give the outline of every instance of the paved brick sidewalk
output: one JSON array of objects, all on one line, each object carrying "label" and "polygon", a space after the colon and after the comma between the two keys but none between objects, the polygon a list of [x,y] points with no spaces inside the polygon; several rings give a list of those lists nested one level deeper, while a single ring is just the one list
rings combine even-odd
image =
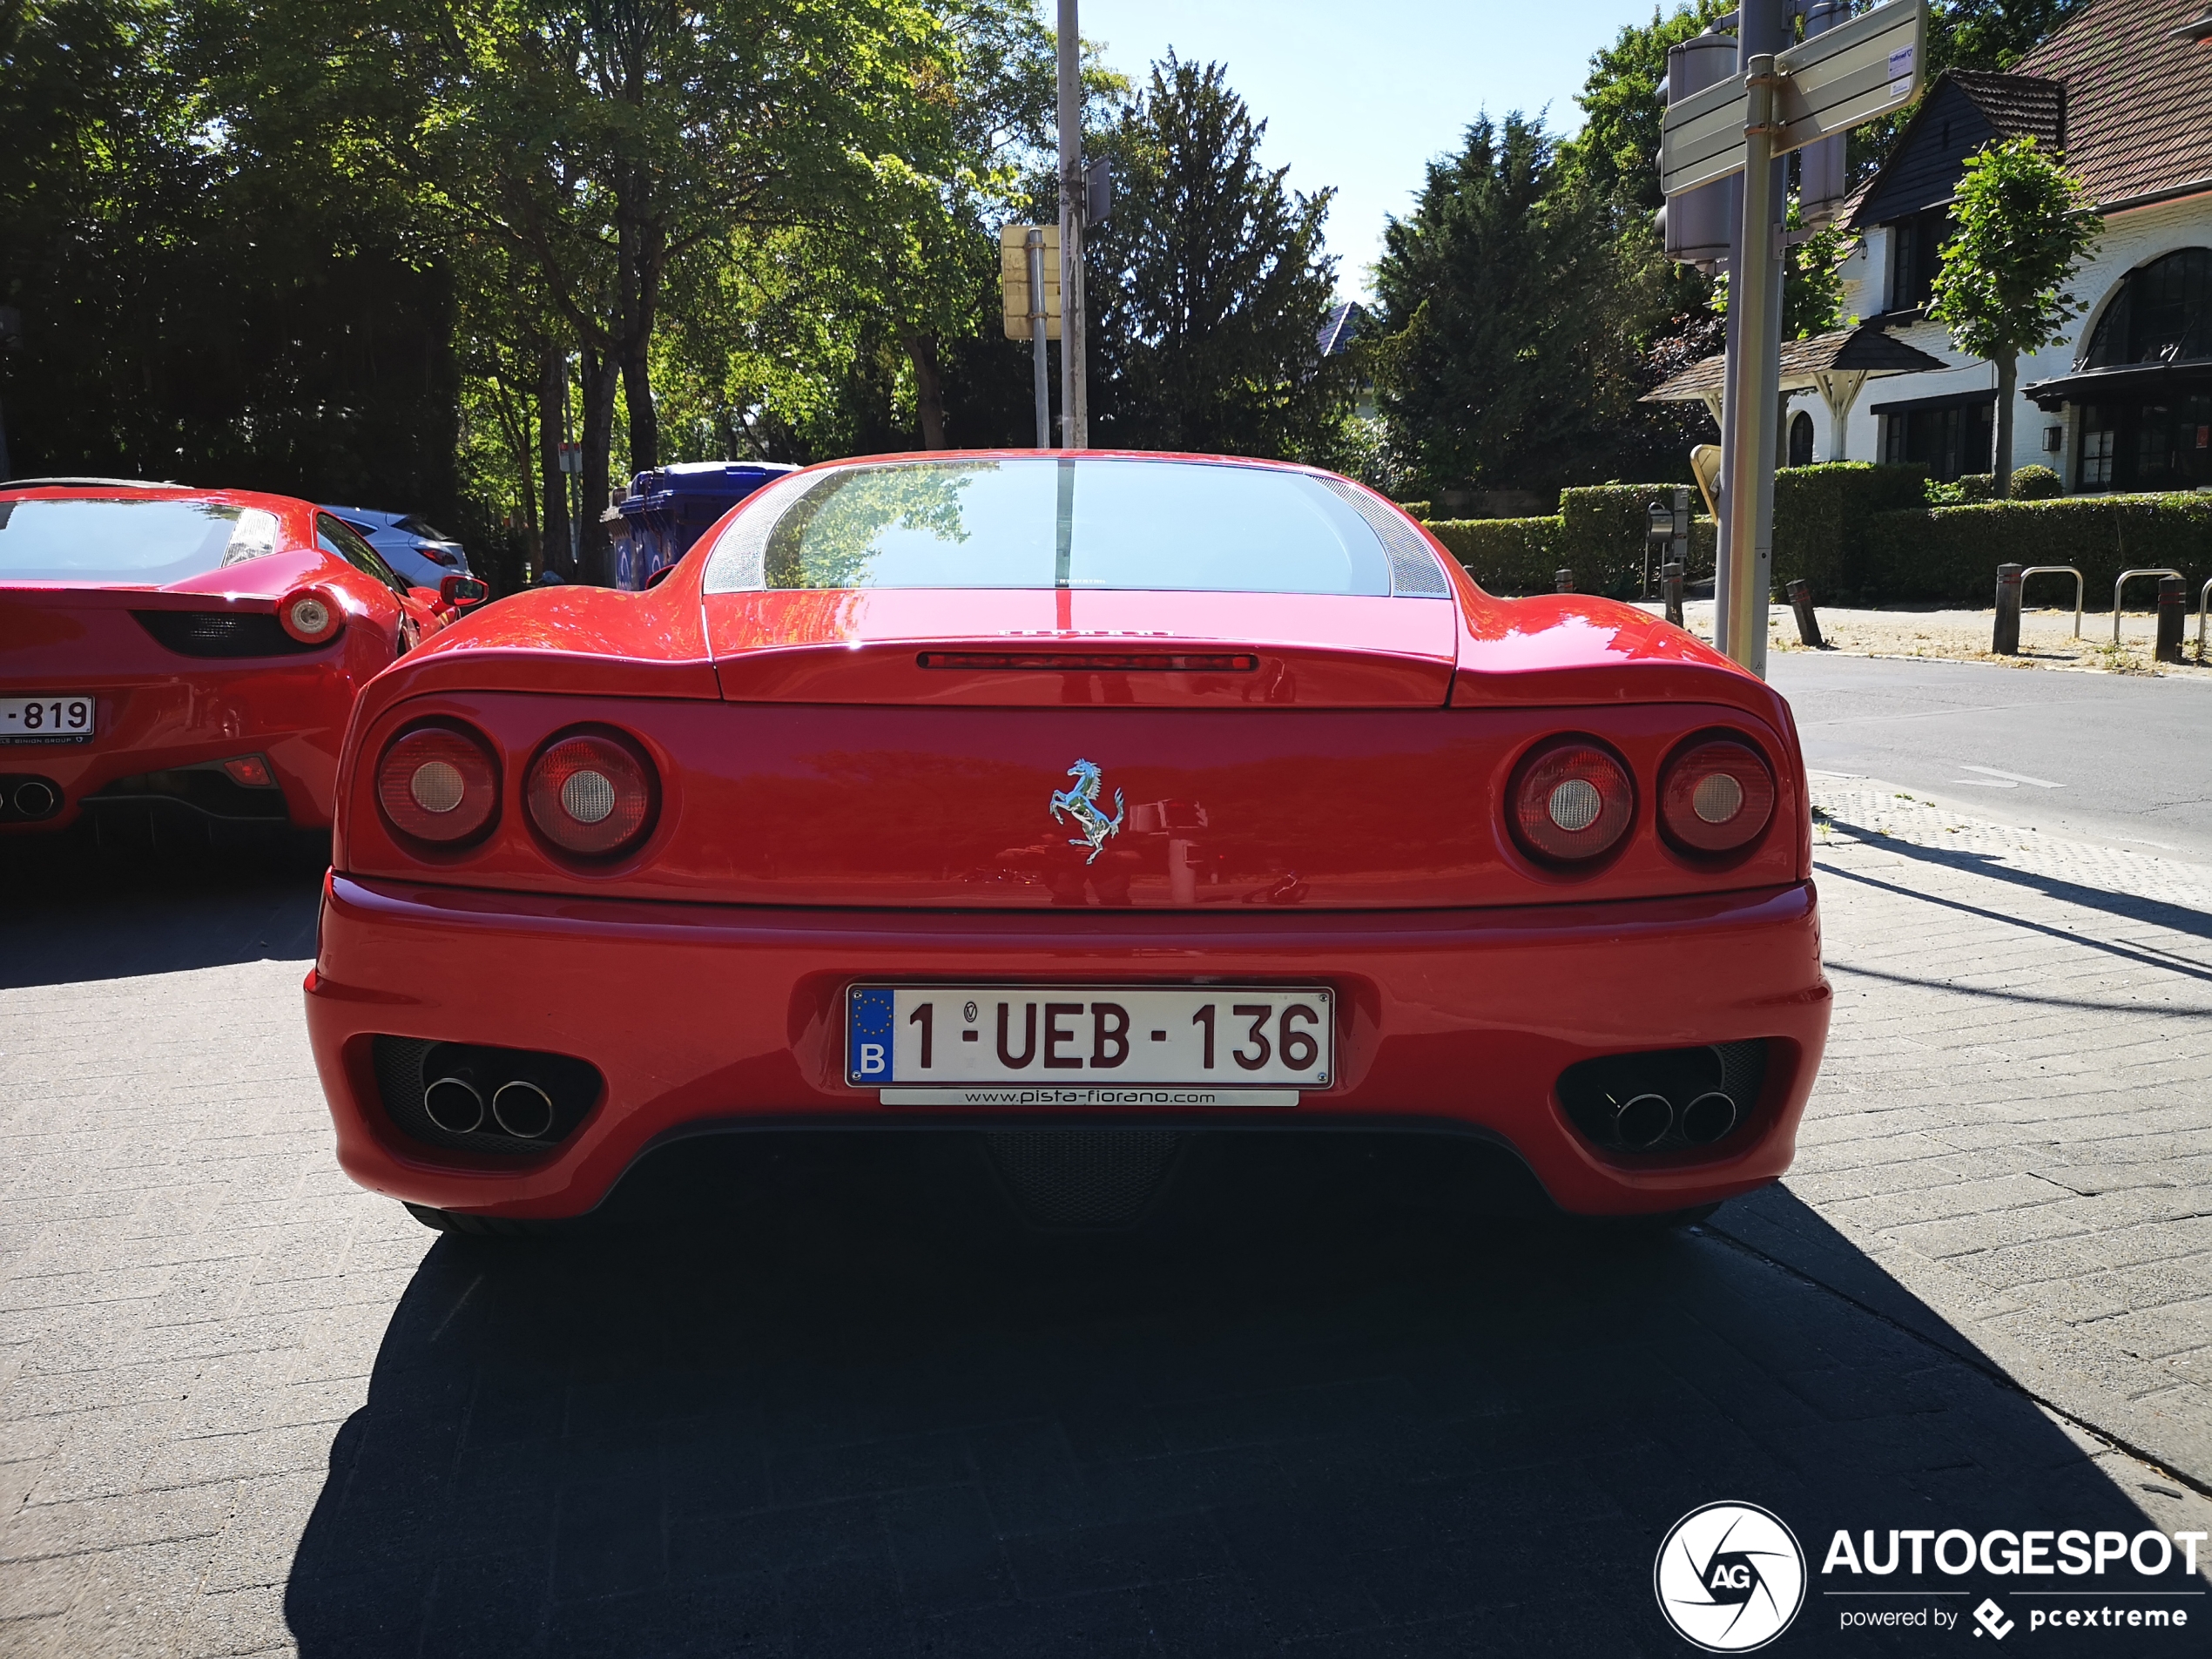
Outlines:
[{"label": "paved brick sidewalk", "polygon": [[1825,815],[1814,854],[1825,911],[1824,957],[1838,998],[1833,1040],[1787,1187],[1819,1220],[1771,1199],[1730,1206],[1720,1222],[1737,1236],[1838,1285],[1847,1285],[1851,1257],[1885,1270],[1982,1353],[2040,1396],[2212,1487],[2212,867],[1976,819],[1865,780],[1815,779],[1815,799]]},{"label": "paved brick sidewalk", "polygon": [[[1950,910],[1997,880],[1840,842],[1822,848],[1843,1014],[1799,1187],[1722,1212],[1730,1227],[1641,1246],[1531,1221],[1470,1222],[1469,1195],[1517,1190],[1428,1150],[1332,1144],[1321,1168],[1285,1150],[1199,1175],[1189,1224],[1150,1238],[1056,1244],[1007,1235],[949,1147],[880,1144],[833,1163],[790,1143],[702,1143],[647,1169],[597,1228],[521,1250],[438,1240],[337,1174],[298,1021],[299,962],[309,888],[238,897],[254,925],[225,933],[88,908],[71,940],[71,979],[0,992],[0,1655],[435,1654],[1673,1654],[1649,1597],[1652,1550],[1677,1515],[1723,1495],[1768,1504],[1814,1548],[1838,1526],[2212,1527],[2212,1502],[1988,1376],[2015,1362],[2038,1393],[2149,1445],[2112,1402],[2175,1423],[2189,1359],[2130,1351],[2125,1318],[2059,1319],[2060,1290],[1946,1299],[2014,1249],[2006,1227],[2072,1211],[1999,1203],[2025,1089],[1954,1087],[1902,1062],[1923,1042],[1949,1067],[1991,1064],[1944,1048],[1968,982],[2049,998],[2033,1057],[2077,1081],[2082,1000],[2124,1003],[2131,1077],[2153,1078],[2200,981],[2160,990],[2170,927],[2121,918],[2134,957],[2047,934],[2048,958],[1982,960],[1943,929],[2018,927]],[[2136,1263],[2187,1263],[2184,1219],[2128,1210]],[[1903,1637],[1837,1637],[1816,1602],[1787,1651],[1925,1651]],[[2088,1116],[2199,1157],[2151,1103]],[[37,981],[30,932],[0,917],[0,969]],[[1983,1230],[1985,1248],[1937,1249],[1945,1225]],[[1918,948],[1870,943],[1894,927],[1919,927]],[[205,894],[183,883],[173,914],[199,915]]]}]

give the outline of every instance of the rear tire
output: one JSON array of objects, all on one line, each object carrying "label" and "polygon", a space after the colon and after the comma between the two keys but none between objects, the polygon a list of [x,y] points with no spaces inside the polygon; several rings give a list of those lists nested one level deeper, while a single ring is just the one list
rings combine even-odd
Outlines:
[{"label": "rear tire", "polygon": [[516,1238],[542,1236],[559,1226],[558,1223],[500,1217],[440,1210],[402,1201],[406,1211],[422,1225],[433,1231],[461,1237],[484,1238]]},{"label": "rear tire", "polygon": [[1626,1216],[1582,1217],[1577,1218],[1583,1231],[1591,1237],[1623,1242],[1656,1241],[1695,1226],[1713,1216],[1722,1204],[1717,1201],[1678,1210]]}]

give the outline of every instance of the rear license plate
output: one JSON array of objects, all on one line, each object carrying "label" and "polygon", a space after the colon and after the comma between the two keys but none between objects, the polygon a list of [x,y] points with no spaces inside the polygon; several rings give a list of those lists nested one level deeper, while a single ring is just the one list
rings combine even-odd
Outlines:
[{"label": "rear license plate", "polygon": [[89,739],[95,732],[96,706],[93,698],[82,696],[0,698],[0,742],[70,742]]},{"label": "rear license plate", "polygon": [[882,1089],[887,1104],[1296,1104],[1296,1089],[1326,1088],[1333,1074],[1333,993],[1322,987],[980,987],[854,985],[848,991],[848,1083]]}]

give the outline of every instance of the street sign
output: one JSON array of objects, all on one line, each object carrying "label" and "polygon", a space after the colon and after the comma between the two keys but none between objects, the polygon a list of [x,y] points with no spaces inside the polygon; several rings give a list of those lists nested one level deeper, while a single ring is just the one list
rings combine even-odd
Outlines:
[{"label": "street sign", "polygon": [[1796,150],[1884,116],[1912,102],[1921,91],[1926,16],[1925,0],[1893,0],[1776,56],[1776,69],[1784,78],[1777,89],[1776,115],[1781,128],[1773,145],[1777,154]]},{"label": "street sign", "polygon": [[1043,235],[1043,295],[1047,340],[1060,340],[1062,332],[1060,232],[1057,224],[1037,227],[1009,224],[1001,227],[1001,281],[1004,330],[1008,340],[1030,341],[1032,306],[1029,294],[1027,237],[1032,229],[1042,229]]},{"label": "street sign", "polygon": [[[1775,124],[1771,153],[1788,153],[1904,107],[1919,96],[1925,62],[1925,0],[1892,0],[1858,17],[1776,55]],[[1739,172],[1744,166],[1747,92],[1742,74],[1669,105],[1663,118],[1660,164],[1662,190],[1669,198]]]},{"label": "street sign", "polygon": [[1671,198],[1740,172],[1744,165],[1743,128],[1745,124],[1746,91],[1740,73],[1667,106],[1662,122],[1660,168],[1662,193]]}]

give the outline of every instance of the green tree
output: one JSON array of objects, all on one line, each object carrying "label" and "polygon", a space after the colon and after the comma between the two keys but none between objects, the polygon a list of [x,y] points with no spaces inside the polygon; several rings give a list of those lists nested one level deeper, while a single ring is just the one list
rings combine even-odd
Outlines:
[{"label": "green tree", "polygon": [[1605,474],[1634,418],[1640,370],[1652,339],[1668,318],[1666,283],[1648,224],[1616,237],[1609,203],[1562,166],[1557,145],[1540,123],[1513,113],[1499,125],[1484,116],[1470,127],[1460,154],[1433,162],[1412,215],[1386,226],[1384,253],[1373,270],[1382,339],[1377,353],[1379,398],[1396,450],[1432,489],[1473,482],[1543,488]]},{"label": "green tree", "polygon": [[[528,260],[544,306],[577,351],[584,502],[605,502],[617,386],[624,396],[628,459],[636,469],[656,465],[661,448],[651,384],[655,338],[672,272],[691,257],[715,259],[733,232],[824,220],[868,199],[886,167],[938,174],[951,142],[951,41],[931,0],[368,0],[341,8],[319,0],[267,0],[303,103],[334,128],[365,111],[384,125],[363,138],[412,183],[428,222],[454,236],[490,239]],[[587,556],[604,543],[597,512],[587,510],[583,526]]]},{"label": "green tree", "polygon": [[1334,262],[1324,251],[1323,224],[1333,192],[1301,194],[1285,187],[1286,168],[1265,169],[1257,155],[1265,129],[1227,84],[1224,65],[1187,64],[1172,56],[1152,65],[1148,89],[1129,102],[1096,147],[1113,159],[1116,185],[1111,221],[1087,240],[1086,295],[1089,306],[1094,441],[1128,447],[1332,459],[1353,395],[1346,365],[1321,356],[1318,335],[1333,299]]},{"label": "green tree", "polygon": [[1576,98],[1585,115],[1581,132],[1559,146],[1561,170],[1627,208],[1642,210],[1647,217],[1662,204],[1656,161],[1666,104],[1658,87],[1667,74],[1668,48],[1700,33],[1716,18],[1732,9],[1730,0],[1700,0],[1663,17],[1656,5],[1649,25],[1622,24],[1613,44],[1593,53],[1582,91]]},{"label": "green tree", "polygon": [[1998,389],[1992,468],[1998,496],[2007,495],[2012,468],[2014,396],[2019,355],[2064,341],[2068,322],[2086,311],[2086,303],[2067,293],[2069,279],[2101,239],[2101,223],[2085,189],[2029,136],[1993,143],[1968,159],[1952,207],[1954,229],[1934,280],[1929,316],[1947,325],[1956,347],[1997,366]]}]

